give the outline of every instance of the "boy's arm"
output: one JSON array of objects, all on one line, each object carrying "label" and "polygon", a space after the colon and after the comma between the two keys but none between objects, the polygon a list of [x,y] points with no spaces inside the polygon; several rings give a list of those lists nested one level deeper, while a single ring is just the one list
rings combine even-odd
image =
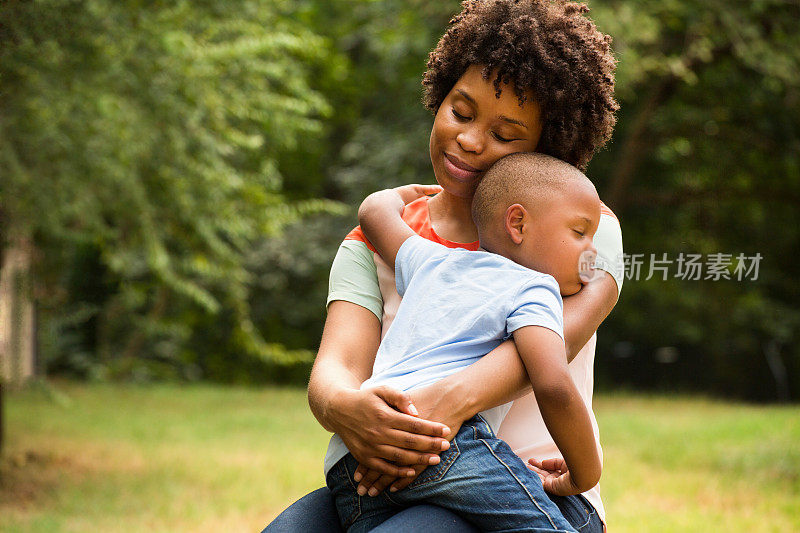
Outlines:
[{"label": "boy's arm", "polygon": [[358,211],[359,223],[366,236],[381,257],[390,267],[394,268],[397,253],[404,242],[410,237],[416,234],[405,222],[402,218],[403,209],[406,204],[424,195],[437,193],[442,189],[438,186],[420,185],[410,185],[381,191],[369,195],[362,203]]},{"label": "boy's arm", "polygon": [[602,468],[588,411],[572,380],[567,367],[563,341],[554,331],[540,326],[526,326],[513,331],[514,340],[533,387],[534,393],[546,426],[564,458],[569,470],[545,487],[548,492],[563,496],[582,493],[596,485],[600,478]]}]

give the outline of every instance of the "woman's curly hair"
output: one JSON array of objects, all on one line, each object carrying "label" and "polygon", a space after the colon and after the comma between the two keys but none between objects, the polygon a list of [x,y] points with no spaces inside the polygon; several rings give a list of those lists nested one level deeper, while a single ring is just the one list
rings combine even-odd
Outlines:
[{"label": "woman's curly hair", "polygon": [[503,84],[512,83],[521,105],[525,100],[525,92],[530,88],[541,108],[543,129],[536,151],[556,157],[584,170],[595,152],[609,140],[616,121],[615,113],[619,107],[614,98],[614,91],[616,62],[610,49],[611,37],[600,32],[591,20],[584,16],[588,9],[587,5],[557,0],[464,0],[462,11],[451,19],[448,29],[430,54],[423,80],[425,106],[435,113],[453,86],[471,64],[483,65],[482,74],[486,80],[496,71],[494,86],[499,97]]}]

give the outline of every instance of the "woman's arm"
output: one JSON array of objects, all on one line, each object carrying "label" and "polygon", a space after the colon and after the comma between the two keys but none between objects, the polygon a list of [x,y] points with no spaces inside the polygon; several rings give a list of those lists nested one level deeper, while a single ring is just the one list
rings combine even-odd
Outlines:
[{"label": "woman's arm", "polygon": [[308,392],[309,404],[313,413],[323,427],[338,434],[358,462],[378,471],[396,476],[408,475],[409,469],[399,467],[389,461],[402,465],[431,464],[431,460],[438,462],[438,453],[450,446],[445,438],[450,430],[443,424],[425,420],[399,411],[413,412],[408,394],[386,387],[359,390],[360,384],[370,376],[380,336],[380,323],[375,315],[363,307],[346,301],[335,301],[330,304],[320,347],[310,378]]},{"label": "woman's arm", "polygon": [[[532,387],[524,365],[513,342],[509,340],[465,369],[451,375],[428,387],[412,391],[411,395],[421,417],[429,420],[443,422],[452,429],[451,438],[455,435],[462,422],[480,412],[513,400],[531,391]],[[564,330],[568,362],[572,361],[616,304],[619,292],[613,277],[605,271],[598,270],[595,278],[574,295],[564,298]],[[403,489],[414,477],[397,480],[387,475],[380,476],[377,471],[369,472],[367,468],[359,468],[358,482],[363,479],[361,492],[379,493],[391,484],[393,490]],[[421,472],[421,468],[415,468],[416,473]]]},{"label": "woman's arm", "polygon": [[[531,384],[524,366],[512,341],[507,341],[500,346],[468,367],[430,386],[439,390],[439,403],[457,409],[466,419],[482,411],[518,398],[531,390]],[[616,304],[618,293],[616,284],[611,276],[603,271],[599,271],[597,277],[574,295],[564,298],[564,329],[568,363],[572,361]],[[427,416],[427,405],[416,402],[421,414],[432,420],[439,420],[436,416]],[[488,381],[485,376],[493,376]]]}]

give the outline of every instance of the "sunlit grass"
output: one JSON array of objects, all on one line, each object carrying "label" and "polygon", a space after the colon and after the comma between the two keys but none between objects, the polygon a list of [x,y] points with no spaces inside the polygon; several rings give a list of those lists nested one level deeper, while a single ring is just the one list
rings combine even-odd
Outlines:
[{"label": "sunlit grass", "polygon": [[[328,436],[308,412],[304,390],[280,388],[257,389],[164,385],[146,387],[99,385],[56,384],[68,400],[56,403],[40,389],[6,394],[6,446],[0,468],[0,531],[258,531],[294,499],[323,484],[321,463]],[[607,395],[595,399],[606,459],[602,487],[612,531],[800,531],[800,407],[758,407],[690,398]]]}]

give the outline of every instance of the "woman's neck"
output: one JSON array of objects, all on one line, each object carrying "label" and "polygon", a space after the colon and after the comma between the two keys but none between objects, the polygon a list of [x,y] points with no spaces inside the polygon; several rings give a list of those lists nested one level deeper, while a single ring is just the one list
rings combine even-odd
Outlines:
[{"label": "woman's neck", "polygon": [[454,196],[446,191],[442,191],[428,201],[428,205],[431,224],[438,237],[454,242],[463,243],[470,243],[478,240],[478,235],[471,214],[471,200]]}]

